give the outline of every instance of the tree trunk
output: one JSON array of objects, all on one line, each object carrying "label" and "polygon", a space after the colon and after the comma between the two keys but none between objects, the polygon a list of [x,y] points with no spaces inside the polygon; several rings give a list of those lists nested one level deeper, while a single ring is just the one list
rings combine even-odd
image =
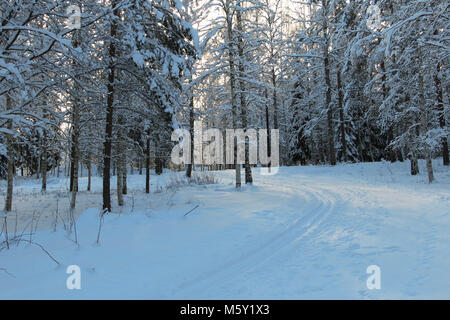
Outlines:
[{"label": "tree trunk", "polygon": [[72,168],[71,172],[73,180],[72,181],[72,196],[70,205],[72,209],[75,208],[76,202],[76,195],[78,191],[79,157],[79,133],[80,135],[79,128],[79,101],[76,97],[73,104],[72,115],[72,156],[71,154],[72,160]]},{"label": "tree trunk", "polygon": [[[73,185],[72,192],[71,205],[70,205],[72,209],[75,208],[76,202],[76,197],[78,190],[78,177],[79,155],[78,141],[79,137],[79,128],[74,126],[73,136],[72,138],[72,142],[75,147],[74,147],[72,156],[73,166]],[[74,118],[78,118],[78,109],[75,105],[78,103],[74,103]],[[77,123],[78,123],[78,120],[73,121]]]},{"label": "tree trunk", "polygon": [[[390,126],[387,132],[387,148],[386,152],[388,156],[384,158],[388,158],[390,162],[394,163],[397,159],[396,158],[396,154],[395,150],[391,147],[389,146],[392,142],[394,139],[393,128],[394,127]],[[383,101],[386,101],[388,94],[387,82],[385,64],[384,60],[382,60],[380,64],[381,72],[382,73],[381,78],[382,87]]]},{"label": "tree trunk", "polygon": [[162,175],[163,173],[163,161],[159,154],[155,160],[155,174],[158,175]]},{"label": "tree trunk", "polygon": [[41,168],[41,142],[39,137],[39,155],[37,161],[37,168],[36,177],[39,181],[40,178]]},{"label": "tree trunk", "polygon": [[116,165],[117,177],[116,175],[117,181],[117,189],[118,205],[123,206],[124,182],[125,177],[126,173],[126,164],[125,155],[126,151],[124,144],[124,117],[119,114],[117,122],[117,133],[115,149],[116,149],[116,162],[115,160]]},{"label": "tree trunk", "polygon": [[123,206],[123,167],[121,161],[118,160],[117,163],[117,192],[118,204],[119,206]]},{"label": "tree trunk", "polygon": [[[325,107],[327,110],[327,126],[328,130],[327,134],[328,148],[328,155],[329,161],[332,166],[336,165],[336,158],[334,142],[333,112],[331,101],[331,91],[330,68],[329,64],[328,39],[328,26],[326,16],[323,19],[323,31],[325,43],[323,46],[324,64],[323,62],[325,80],[326,88],[326,98]],[[322,0],[324,11],[328,5],[326,1]]]},{"label": "tree trunk", "polygon": [[394,128],[390,127],[387,134],[388,138],[387,137],[388,147],[387,145],[388,151],[388,155],[389,161],[393,163],[397,161],[396,153],[394,149],[391,147],[389,147],[389,144],[394,140],[393,129]]},{"label": "tree trunk", "polygon": [[191,148],[190,153],[190,163],[187,164],[186,169],[186,175],[189,180],[192,176],[192,172],[194,159],[194,120],[195,122],[194,113],[194,98],[192,93],[191,92],[190,103],[189,118],[191,142],[190,140]]},{"label": "tree trunk", "polygon": [[[64,169],[64,175],[67,177],[71,176],[70,175],[70,165],[71,167],[70,160],[70,152],[68,152],[65,158]],[[71,192],[72,181],[70,181],[70,185],[69,187]]]},{"label": "tree trunk", "polygon": [[[72,146],[70,156],[70,191],[71,193],[74,189],[76,193],[78,190],[78,180],[79,179],[75,180],[75,172],[76,170],[78,175],[78,162],[75,161],[75,157],[77,152],[78,146],[78,133],[72,132]],[[74,101],[72,113],[72,131],[78,130],[78,125],[79,125],[77,120],[78,118],[78,101]],[[77,98],[74,99],[77,100]]]},{"label": "tree trunk", "polygon": [[338,98],[338,102],[340,121],[340,129],[341,137],[342,153],[341,158],[344,162],[348,162],[347,151],[347,146],[345,128],[345,122],[343,101],[344,99],[341,81],[341,72],[339,69],[337,72],[337,80]]},{"label": "tree trunk", "polygon": [[[76,205],[76,201],[77,189],[74,187],[72,191],[71,203],[70,207],[73,209]],[[78,165],[76,165],[74,171],[74,186],[77,186],[78,182]],[[76,154],[74,158],[74,162],[77,163],[78,163],[78,154]]]},{"label": "tree trunk", "polygon": [[[39,162],[40,160],[39,170],[42,174],[41,192],[45,192],[46,191],[47,181],[47,159],[46,155],[47,139],[46,131],[44,128],[42,136],[42,139],[39,139],[40,145],[40,153]],[[44,120],[46,117],[46,111],[44,110],[43,115]],[[14,171],[15,173],[15,168]]]},{"label": "tree trunk", "polygon": [[47,154],[44,147],[41,160],[42,164],[41,166],[42,174],[42,184],[41,191],[44,192],[46,191],[47,185]]},{"label": "tree trunk", "polygon": [[[266,88],[265,93],[266,100],[265,111],[266,122],[267,138],[267,154],[270,159],[271,156],[271,141],[270,126],[269,107],[267,102],[268,92]],[[270,173],[271,162],[268,165],[268,172]]]},{"label": "tree trunk", "polygon": [[123,172],[122,177],[123,175],[123,194],[126,195],[127,195],[127,167],[126,162],[125,160],[123,167]]},{"label": "tree trunk", "polygon": [[[69,191],[72,192],[74,183],[74,174],[73,170],[74,166],[73,162],[73,158],[74,150],[73,152],[73,147],[72,145],[70,156],[70,182]],[[72,144],[73,146],[73,142],[72,140]]]},{"label": "tree trunk", "polygon": [[[439,75],[441,67],[440,68],[440,63],[438,63],[436,73],[434,77],[435,81],[435,85],[437,97],[437,107],[439,115],[439,120],[440,128],[444,129],[445,130],[446,125],[444,108],[443,97],[443,92]],[[443,162],[444,166],[449,166],[449,152],[448,141],[447,137],[443,137],[442,142]]]},{"label": "tree trunk", "polygon": [[[419,85],[419,94],[421,114],[421,126],[422,136],[426,135],[428,131],[428,115],[426,102],[424,94],[424,87],[422,70],[420,70],[418,75]],[[427,170],[429,183],[433,183],[434,178],[431,155],[431,147],[425,144],[425,153]]]},{"label": "tree trunk", "polygon": [[149,194],[150,192],[150,140],[151,139],[147,138],[146,155],[146,193]]},{"label": "tree trunk", "polygon": [[[240,10],[237,10],[237,25],[239,33],[238,43],[239,65],[239,78],[240,92],[241,114],[241,122],[244,130],[248,130],[247,111],[247,105],[245,93],[245,85],[244,81],[245,73],[245,68],[243,62],[245,58],[244,55],[244,46],[242,37],[242,33],[244,32],[241,19],[241,14]],[[244,166],[245,170],[245,184],[252,184],[253,182],[252,173],[250,164],[249,149],[249,142],[246,138],[245,145],[245,162]],[[274,87],[274,113],[277,109],[276,102],[276,91]],[[273,75],[275,81],[275,71],[273,68]],[[241,2],[240,0],[238,2],[238,6],[240,6]]]},{"label": "tree trunk", "polygon": [[[8,161],[7,184],[7,194],[5,206],[5,211],[9,213],[12,209],[13,186],[14,168],[14,156],[13,141],[13,137],[9,133],[6,138],[7,142],[7,151]],[[8,93],[6,95],[6,110],[11,110],[12,108],[11,103],[11,99]],[[12,120],[8,120],[7,125],[8,130],[12,131],[13,127]]]},{"label": "tree trunk", "polygon": [[274,129],[279,129],[278,118],[277,96],[277,90],[276,75],[275,68],[273,65],[272,70],[272,76],[273,96],[273,113],[274,125]]},{"label": "tree trunk", "polygon": [[[103,211],[111,212],[110,181],[111,158],[112,144],[113,118],[114,106],[114,94],[115,68],[114,61],[116,54],[116,50],[113,39],[116,37],[117,31],[117,23],[113,18],[111,22],[109,50],[109,63],[107,91],[106,125],[105,131],[103,174]],[[117,4],[117,0],[113,0],[111,4],[111,8],[115,8]],[[117,18],[119,15],[119,9],[114,9],[113,13]]]},{"label": "tree trunk", "polygon": [[419,170],[418,161],[415,151],[412,151],[411,154],[410,158],[411,164],[411,175],[415,175],[419,174]]},{"label": "tree trunk", "polygon": [[434,175],[433,171],[432,162],[431,152],[428,152],[426,156],[427,174],[428,172],[428,180],[430,184],[434,181]]},{"label": "tree trunk", "polygon": [[88,180],[87,191],[91,191],[91,179],[92,171],[91,164],[91,160],[88,160],[87,166],[88,172]]},{"label": "tree trunk", "polygon": [[[231,102],[232,108],[233,128],[236,129],[237,127],[237,114],[235,82],[235,57],[233,45],[234,41],[233,30],[233,26],[232,24],[233,18],[231,14],[231,8],[227,8],[227,28],[228,42],[229,58],[230,80]],[[240,164],[237,163],[237,144],[235,144],[234,156],[235,174],[236,180],[235,185],[238,190],[241,186],[241,179]]]},{"label": "tree trunk", "polygon": [[[71,123],[72,128],[71,163],[71,169],[70,190],[72,193],[71,205],[70,203],[71,208],[75,208],[76,196],[77,191],[78,193],[78,177],[79,155],[79,146],[78,142],[80,131],[80,117],[79,112],[80,102],[78,94],[80,90],[79,86],[75,80],[74,89],[75,93],[72,98],[73,100],[72,112],[71,116],[72,124]],[[81,41],[81,37],[80,32],[76,30],[73,34],[72,43],[75,48],[79,46]],[[77,63],[74,59],[73,64],[73,68],[76,73],[77,67]]]}]

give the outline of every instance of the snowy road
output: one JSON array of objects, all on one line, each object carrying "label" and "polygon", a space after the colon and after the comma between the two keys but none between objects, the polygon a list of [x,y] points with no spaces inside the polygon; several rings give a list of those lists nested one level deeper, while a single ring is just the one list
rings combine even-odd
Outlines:
[{"label": "snowy road", "polygon": [[[236,292],[241,292],[240,298],[389,298],[448,297],[450,293],[450,238],[447,231],[449,226],[448,189],[432,194],[428,191],[405,188],[401,191],[399,186],[388,187],[384,184],[371,185],[370,181],[361,180],[357,183],[353,178],[336,181],[334,177],[307,175],[292,170],[288,174],[255,181],[266,193],[264,203],[270,203],[270,197],[285,198],[282,211],[287,219],[279,223],[273,223],[271,231],[261,237],[254,247],[247,246],[244,252],[225,263],[184,284],[179,296],[184,298],[221,287],[222,297],[231,298],[236,297]],[[383,274],[382,291],[368,290],[366,286],[366,268],[371,265],[379,265]],[[210,294],[204,294],[202,298],[208,298]]]},{"label": "snowy road", "polygon": [[[79,248],[69,240],[63,230],[57,232],[41,231],[33,239],[45,246],[62,264],[58,267],[37,248],[25,244],[0,253],[0,265],[15,277],[0,273],[1,298],[61,298],[66,299],[89,298],[180,299],[378,299],[450,298],[450,178],[448,170],[436,164],[438,181],[430,186],[423,175],[414,178],[407,175],[407,164],[380,164],[343,165],[336,168],[318,167],[282,168],[279,174],[271,177],[255,175],[255,185],[236,192],[232,184],[232,171],[222,175],[223,184],[195,187],[153,194],[150,201],[143,195],[135,198],[137,210],[129,214],[108,217],[105,221],[100,246],[95,245],[98,223],[95,210],[86,211],[78,220]],[[66,290],[67,265],[79,265],[82,272],[82,290]],[[381,290],[368,290],[366,268],[375,264],[381,268]],[[131,188],[141,186],[142,177],[134,176],[130,179]],[[186,217],[182,216],[196,205],[200,206]]]},{"label": "snowy road", "polygon": [[182,289],[186,288],[198,290],[202,291],[210,287],[212,283],[229,283],[249,273],[258,268],[270,263],[275,257],[284,255],[294,248],[299,246],[299,241],[307,237],[316,230],[327,217],[334,212],[334,198],[326,197],[320,190],[309,187],[303,187],[301,192],[297,185],[284,181],[283,189],[281,191],[278,183],[261,181],[260,183],[271,196],[280,197],[280,192],[289,194],[296,203],[298,199],[307,200],[293,206],[291,210],[299,212],[282,223],[280,228],[274,228],[275,230],[264,236],[254,248],[246,248],[246,252],[234,258],[218,268],[204,274],[198,278],[189,281],[181,286]]}]

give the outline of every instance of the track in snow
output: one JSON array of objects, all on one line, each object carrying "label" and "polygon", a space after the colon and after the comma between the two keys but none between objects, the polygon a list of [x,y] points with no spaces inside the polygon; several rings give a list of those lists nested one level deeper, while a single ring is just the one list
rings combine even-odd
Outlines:
[{"label": "track in snow", "polygon": [[[295,247],[298,246],[299,242],[311,235],[318,230],[320,226],[330,215],[334,213],[336,199],[335,195],[325,189],[303,185],[299,190],[299,184],[283,182],[283,189],[287,188],[294,192],[298,198],[299,207],[297,217],[282,230],[278,230],[271,235],[268,239],[263,241],[260,245],[256,246],[221,265],[181,284],[174,294],[192,292],[199,292],[217,283],[227,283],[261,266],[282,254],[286,254]],[[260,183],[263,187],[271,189],[274,192],[280,192],[280,187],[274,182],[269,183],[268,180]]]}]

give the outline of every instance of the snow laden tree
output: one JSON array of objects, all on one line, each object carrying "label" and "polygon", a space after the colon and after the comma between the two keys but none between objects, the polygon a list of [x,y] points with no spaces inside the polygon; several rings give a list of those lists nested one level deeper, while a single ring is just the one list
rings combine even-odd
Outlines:
[{"label": "snow laden tree", "polygon": [[[255,123],[251,117],[258,119],[257,111],[261,104],[263,90],[261,88],[264,84],[261,78],[261,67],[258,63],[259,48],[261,41],[258,37],[258,24],[253,23],[261,4],[255,1],[235,1],[227,0],[214,2],[210,4],[215,16],[207,26],[205,36],[209,40],[203,54],[205,65],[198,69],[202,74],[200,87],[204,95],[200,100],[204,106],[203,110],[208,116],[212,125],[215,121],[222,129],[231,128],[249,130]],[[246,138],[243,162],[245,173],[245,183],[251,184],[253,180],[250,162],[249,147],[249,142]],[[234,141],[234,160],[227,158],[227,163],[232,162],[236,173],[235,186],[239,189],[242,185],[241,176],[241,166],[238,162],[237,149],[237,143],[234,138],[228,137]]]},{"label": "snow laden tree", "polygon": [[110,173],[112,154],[114,126],[122,125],[125,119],[119,114],[115,122],[115,112],[124,101],[119,93],[119,84],[124,78],[136,84],[136,96],[146,101],[144,105],[161,110],[164,115],[162,123],[166,124],[164,130],[159,131],[159,136],[164,144],[164,132],[170,131],[174,126],[173,119],[174,107],[182,103],[180,96],[181,85],[184,77],[188,77],[194,61],[198,54],[196,31],[192,27],[185,19],[186,5],[179,1],[112,1],[106,20],[109,26],[106,55],[108,62],[107,73],[107,90],[105,136],[103,163],[103,209],[111,212],[110,181]]},{"label": "snow laden tree", "polygon": [[[289,23],[287,19],[287,12],[284,12],[283,3],[281,0],[272,1],[266,0],[260,2],[258,9],[254,13],[254,18],[259,30],[255,30],[258,48],[254,58],[254,63],[257,67],[256,78],[261,84],[253,82],[256,85],[261,86],[257,96],[252,97],[251,101],[255,101],[260,106],[254,106],[253,109],[260,119],[265,119],[257,124],[261,126],[267,129],[268,146],[270,150],[270,129],[281,129],[280,147],[283,151],[285,145],[286,135],[289,131],[287,121],[280,121],[280,117],[283,113],[282,107],[285,97],[282,93],[286,89],[283,77],[287,73],[286,66],[286,45],[290,36]],[[281,152],[283,156],[281,160],[282,162],[287,160],[287,152]]]},{"label": "snow laden tree", "polygon": [[[341,23],[337,25],[336,32],[334,38],[338,48],[341,48],[336,61],[342,61],[341,70],[336,70],[337,78],[337,84],[339,92],[338,100],[341,140],[342,149],[341,156],[351,161],[379,161],[385,154],[386,139],[377,124],[378,116],[379,96],[377,87],[370,85],[378,82],[379,70],[370,64],[371,59],[375,57],[374,47],[380,40],[377,30],[369,28],[368,19],[370,19],[370,4],[365,1],[353,1],[343,8]],[[342,138],[345,134],[346,140]]]},{"label": "snow laden tree", "polygon": [[[182,89],[184,102],[181,106],[183,108],[175,110],[178,122],[181,127],[188,128],[191,136],[190,155],[191,163],[185,164],[186,176],[188,179],[192,179],[192,173],[194,169],[193,159],[194,159],[194,122],[199,119],[195,106],[199,96],[200,87],[203,80],[210,75],[208,68],[200,70],[202,62],[202,56],[209,41],[216,31],[209,30],[208,17],[209,9],[213,6],[210,1],[200,0],[195,1],[183,0],[185,11],[185,20],[193,26],[197,31],[196,39],[198,50],[198,58],[189,71],[189,76],[185,77]],[[203,40],[200,42],[200,37]]]},{"label": "snow laden tree", "polygon": [[411,174],[418,174],[418,158],[426,158],[429,181],[433,180],[431,159],[441,153],[444,164],[448,164],[448,104],[445,94],[448,87],[448,74],[445,67],[448,63],[448,32],[446,15],[449,9],[447,4],[436,1],[371,1],[311,1],[304,4],[292,18],[297,30],[295,36],[287,40],[288,46],[285,63],[290,70],[287,74],[289,97],[288,111],[294,116],[289,131],[289,155],[292,162],[305,164],[309,161],[334,163],[330,153],[332,142],[328,133],[333,133],[337,161],[378,161],[385,158],[391,161],[403,160],[408,157],[411,161]]},{"label": "snow laden tree", "polygon": [[441,66],[445,65],[448,54],[448,40],[445,40],[447,18],[445,16],[449,10],[448,5],[439,1],[430,1],[426,3],[419,1],[410,1],[407,5],[396,4],[391,9],[391,19],[395,21],[383,33],[383,40],[380,44],[388,62],[384,67],[388,79],[389,95],[381,106],[381,116],[384,121],[390,121],[397,129],[394,141],[390,144],[392,148],[405,150],[411,162],[411,175],[419,174],[418,157],[426,158],[428,178],[430,183],[434,180],[432,161],[433,154],[441,148],[443,155],[444,163],[448,162],[448,146],[447,142],[448,130],[446,124],[444,104],[442,97],[442,89],[449,80],[441,71]]},{"label": "snow laden tree", "polygon": [[[296,20],[302,27],[293,40],[291,56],[294,60],[294,68],[302,73],[293,84],[293,112],[296,117],[294,128],[297,133],[293,138],[298,142],[293,145],[298,145],[306,137],[312,135],[318,160],[321,162],[325,160],[332,165],[336,165],[335,128],[335,118],[332,81],[334,43],[332,41],[335,28],[333,23],[340,15],[340,1],[321,0],[323,1],[313,1],[309,3],[307,12],[303,11]],[[303,108],[308,105],[312,107],[312,112],[307,116],[297,108]]]},{"label": "snow laden tree", "polygon": [[[2,149],[8,160],[8,184],[5,210],[10,212],[12,205],[13,176],[15,172],[15,163],[14,140],[21,140],[19,128],[23,126],[39,126],[43,129],[44,136],[49,132],[48,121],[51,117],[52,109],[48,105],[40,104],[37,98],[45,96],[54,84],[54,80],[49,70],[55,71],[60,57],[71,53],[73,49],[68,38],[72,30],[65,28],[65,7],[65,1],[31,1],[27,0],[7,1],[1,0],[0,5],[0,95],[2,103],[2,109],[0,116],[2,134],[6,135],[6,145]],[[42,188],[45,189],[45,182]],[[44,147],[44,157],[46,152]]]}]

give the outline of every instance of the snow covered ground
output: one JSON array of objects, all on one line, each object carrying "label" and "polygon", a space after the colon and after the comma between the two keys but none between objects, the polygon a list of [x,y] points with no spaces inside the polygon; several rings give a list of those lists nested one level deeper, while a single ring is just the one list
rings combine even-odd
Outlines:
[{"label": "snow covered ground", "polygon": [[[152,196],[143,193],[144,176],[130,175],[125,207],[106,217],[103,224],[100,245],[96,244],[99,223],[98,210],[101,206],[101,179],[96,177],[93,182],[93,195],[80,191],[78,206],[83,212],[77,221],[78,246],[73,242],[74,234],[69,234],[60,225],[55,233],[51,226],[58,197],[63,199],[67,180],[50,178],[48,194],[41,196],[38,181],[24,181],[15,187],[17,214],[30,217],[31,211],[45,217],[31,239],[49,252],[61,265],[56,264],[39,246],[22,242],[8,250],[0,250],[0,299],[279,299],[450,299],[450,171],[437,160],[434,164],[437,181],[431,185],[427,184],[425,164],[421,162],[421,176],[409,176],[409,163],[344,164],[336,167],[320,166],[282,168],[276,176],[261,176],[254,170],[255,184],[236,192],[233,183],[233,171],[217,173],[221,183],[213,185],[160,189],[172,179],[173,174],[168,173],[161,177],[152,176]],[[66,285],[68,265],[78,265],[81,269],[81,290],[68,290]],[[365,271],[372,264],[381,268],[381,290],[369,290],[365,282],[369,276]],[[59,203],[61,213],[68,205],[67,199]],[[81,178],[80,190],[85,190],[86,178]],[[8,225],[13,229],[15,218],[10,217]],[[17,230],[26,229],[23,220]],[[200,206],[185,217],[196,205]]]}]

